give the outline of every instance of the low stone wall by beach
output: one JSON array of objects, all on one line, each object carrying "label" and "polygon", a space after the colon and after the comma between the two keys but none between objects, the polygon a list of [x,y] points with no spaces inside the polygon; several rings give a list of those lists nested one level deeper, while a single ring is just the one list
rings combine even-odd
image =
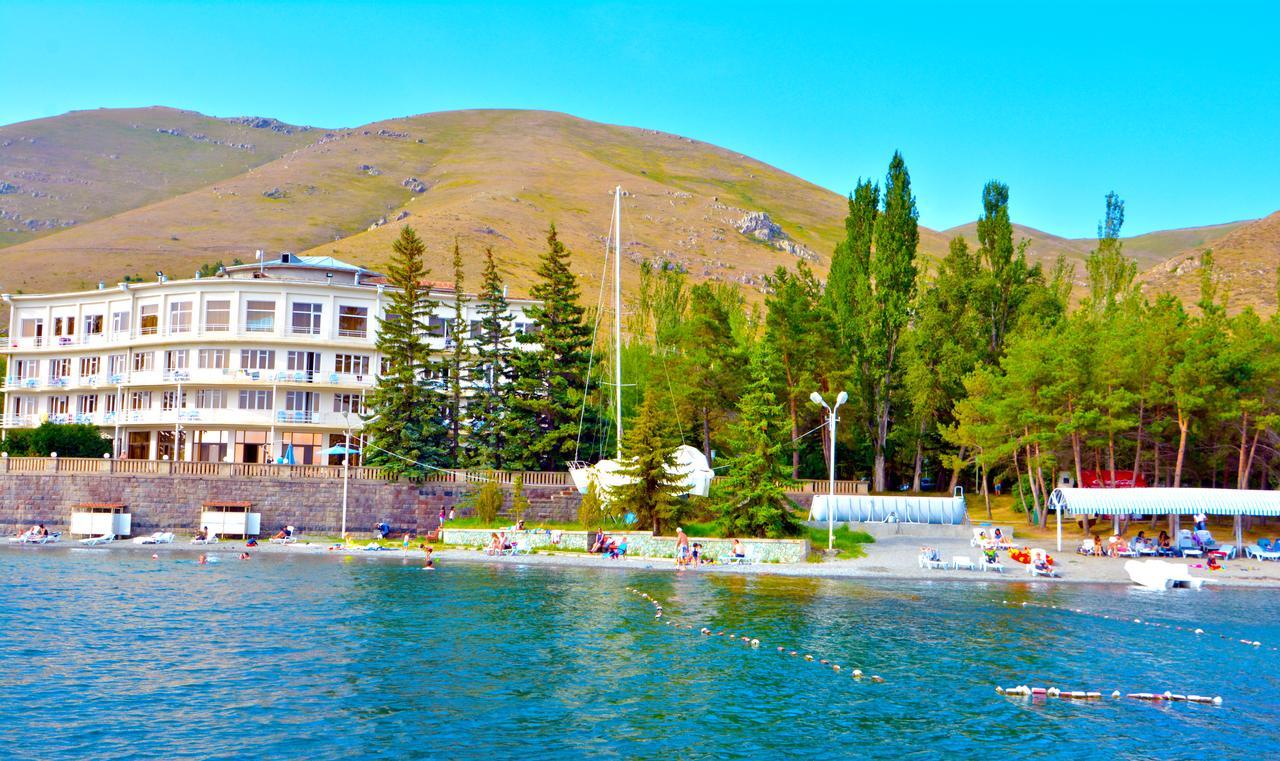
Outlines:
[{"label": "low stone wall by beach", "polygon": [[[160,530],[186,532],[196,529],[203,502],[250,502],[252,511],[260,514],[262,534],[273,533],[284,525],[294,525],[304,534],[339,534],[342,521],[342,481],[327,479],[250,478],[91,473],[0,473],[0,532],[12,534],[41,522],[54,531],[66,531],[73,508],[82,503],[117,503],[129,506],[134,536]],[[379,522],[386,521],[394,530],[424,533],[438,527],[440,509],[457,509],[459,517],[472,513],[464,503],[475,486],[446,482],[421,483],[351,480],[348,485],[347,527],[354,537],[368,536]],[[557,486],[525,486],[525,493],[531,502],[525,518],[532,521],[564,521],[576,519],[579,496],[574,489]]]},{"label": "low stone wall by beach", "polygon": [[[804,561],[810,552],[808,539],[767,539],[745,538],[740,540],[745,547],[747,556],[755,562],[774,563],[795,563]],[[595,533],[582,531],[559,531],[559,545],[552,544],[554,533],[541,530],[526,530],[506,532],[508,539],[525,538],[532,549],[564,549],[584,551],[589,549]],[[676,538],[672,536],[654,536],[647,532],[609,532],[609,536],[627,540],[629,556],[661,558],[674,558]],[[484,547],[490,543],[493,529],[450,529],[446,525],[441,538],[444,543],[461,546]],[[723,558],[731,554],[732,539],[691,538],[689,542],[702,544],[706,557]]]}]

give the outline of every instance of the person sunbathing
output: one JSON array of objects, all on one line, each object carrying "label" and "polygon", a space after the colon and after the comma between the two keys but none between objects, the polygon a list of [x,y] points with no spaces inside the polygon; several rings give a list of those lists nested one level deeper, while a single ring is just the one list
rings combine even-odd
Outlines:
[{"label": "person sunbathing", "polygon": [[289,536],[286,531],[283,527],[271,538],[280,540],[285,539]]},{"label": "person sunbathing", "polygon": [[731,547],[732,557],[740,559],[745,558],[745,549],[744,547],[738,538],[734,538]]},{"label": "person sunbathing", "polygon": [[597,529],[592,546],[589,551],[591,553],[603,552],[607,538],[601,529]]},{"label": "person sunbathing", "polygon": [[1095,556],[1103,556],[1104,552],[1101,540],[1100,535],[1096,534],[1093,537],[1093,550],[1092,554]]},{"label": "person sunbathing", "polygon": [[499,536],[496,532],[491,532],[491,539],[486,551],[487,554],[498,554],[502,548]]}]

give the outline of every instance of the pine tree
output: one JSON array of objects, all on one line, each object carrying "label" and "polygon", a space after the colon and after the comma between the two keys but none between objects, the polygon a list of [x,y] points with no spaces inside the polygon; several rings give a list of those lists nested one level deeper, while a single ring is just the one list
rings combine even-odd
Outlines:
[{"label": "pine tree", "polygon": [[657,400],[658,394],[646,392],[635,419],[624,435],[624,460],[617,472],[624,482],[608,490],[609,511],[614,514],[634,513],[640,525],[651,525],[654,535],[678,521],[683,503],[679,497],[687,490],[681,478],[672,472],[676,465],[675,450],[677,445],[666,421],[666,414]]},{"label": "pine tree", "polygon": [[732,331],[729,309],[711,284],[701,283],[691,288],[688,312],[683,322],[682,339],[683,358],[681,377],[682,397],[691,417],[700,424],[703,453],[710,462],[713,452],[712,435],[724,413],[731,408],[739,393],[744,362]]},{"label": "pine tree", "polygon": [[429,381],[431,361],[429,348],[424,337],[433,305],[423,281],[429,271],[424,264],[425,246],[412,228],[406,225],[393,245],[394,254],[388,269],[389,283],[392,287],[384,316],[379,323],[376,345],[386,365],[369,397],[370,411],[377,417],[364,428],[371,450],[366,459],[371,464],[382,466],[388,474],[418,480],[429,474],[430,466],[443,467],[448,464],[447,437],[441,418],[444,401]]},{"label": "pine tree", "polygon": [[791,535],[799,530],[791,514],[792,503],[784,489],[792,483],[784,457],[793,448],[785,406],[777,400],[773,390],[773,378],[781,371],[778,358],[768,342],[761,342],[751,362],[751,383],[738,404],[739,418],[731,428],[731,438],[736,454],[728,463],[718,509],[720,526],[727,535],[770,536],[775,537]]},{"label": "pine tree", "polygon": [[[571,254],[559,240],[553,224],[547,238],[547,251],[542,254],[537,272],[540,280],[531,290],[531,297],[539,302],[525,311],[536,322],[536,333],[518,336],[519,347],[513,354],[513,393],[510,409],[504,420],[510,468],[557,470],[574,457],[578,442],[591,340],[591,329],[585,322],[577,280],[569,268]],[[583,438],[593,428],[584,424]]]},{"label": "pine tree", "polygon": [[463,463],[463,382],[469,371],[470,349],[468,338],[469,329],[464,318],[464,275],[460,247],[455,239],[453,262],[454,286],[453,318],[449,333],[451,342],[450,350],[443,363],[447,378],[449,409],[448,422],[449,458],[451,466],[458,467]]},{"label": "pine tree", "polygon": [[480,316],[478,334],[475,340],[475,356],[470,368],[473,393],[468,405],[469,422],[467,462],[469,467],[485,469],[502,469],[506,462],[506,442],[504,420],[511,393],[511,359],[513,334],[511,324],[514,318],[510,313],[504,285],[494,259],[492,249],[487,248],[480,290],[477,296],[477,311]]}]

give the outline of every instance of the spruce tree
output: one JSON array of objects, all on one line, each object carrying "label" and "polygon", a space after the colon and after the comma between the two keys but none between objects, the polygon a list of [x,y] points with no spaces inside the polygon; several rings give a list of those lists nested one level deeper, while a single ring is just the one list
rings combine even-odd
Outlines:
[{"label": "spruce tree", "polygon": [[463,406],[463,381],[468,372],[470,349],[468,338],[469,329],[464,318],[464,276],[460,247],[455,239],[453,262],[454,278],[454,289],[453,317],[450,333],[451,347],[443,362],[448,384],[448,422],[449,458],[451,466],[460,467],[464,459],[462,428]]},{"label": "spruce tree", "polygon": [[480,290],[477,296],[477,311],[480,317],[478,334],[474,342],[475,355],[470,370],[473,393],[469,402],[469,425],[466,463],[469,467],[485,469],[502,469],[507,464],[504,420],[511,394],[512,317],[505,293],[505,286],[498,271],[491,248],[487,248]]},{"label": "spruce tree", "polygon": [[679,520],[683,503],[680,497],[686,490],[681,477],[672,473],[676,465],[675,450],[678,445],[667,421],[667,415],[657,401],[658,394],[646,392],[635,419],[624,435],[623,447],[624,459],[617,472],[624,482],[608,490],[608,511],[615,515],[633,513],[640,525],[650,525],[655,535]]},{"label": "spruce tree", "polygon": [[517,336],[519,346],[513,357],[513,392],[510,410],[504,420],[511,468],[557,470],[574,458],[577,448],[588,364],[590,357],[591,329],[585,322],[577,280],[569,268],[571,254],[560,241],[552,224],[547,239],[547,251],[541,255],[537,273],[540,281],[532,287],[530,294],[538,303],[528,308],[525,313],[536,322],[536,332]]},{"label": "spruce tree", "polygon": [[774,379],[781,371],[778,357],[768,342],[761,342],[753,356],[750,371],[751,383],[739,403],[739,418],[731,428],[731,438],[736,454],[728,463],[718,507],[720,527],[728,535],[768,536],[775,537],[793,535],[799,529],[791,514],[792,503],[784,490],[792,482],[785,458],[793,448],[785,405],[778,400],[773,390]]},{"label": "spruce tree", "polygon": [[376,345],[386,365],[369,397],[370,414],[378,417],[364,428],[371,450],[365,459],[371,464],[378,465],[394,477],[404,476],[412,480],[421,480],[431,471],[428,466],[443,467],[448,465],[447,436],[441,417],[444,404],[440,392],[430,385],[431,352],[425,338],[428,318],[433,306],[423,281],[429,271],[424,264],[425,246],[412,228],[406,225],[393,245],[393,257],[388,267],[389,301],[378,326]]}]

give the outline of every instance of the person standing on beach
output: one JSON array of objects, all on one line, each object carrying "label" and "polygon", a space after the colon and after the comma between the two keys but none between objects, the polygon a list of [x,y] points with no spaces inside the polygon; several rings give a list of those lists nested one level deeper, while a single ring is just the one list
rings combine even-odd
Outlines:
[{"label": "person standing on beach", "polygon": [[448,515],[448,521],[453,522],[456,518],[456,508],[450,508]]},{"label": "person standing on beach", "polygon": [[403,535],[402,542],[402,554],[406,554],[409,548],[410,540],[410,534],[407,530]]},{"label": "person standing on beach", "polygon": [[1195,528],[1198,531],[1205,530],[1207,523],[1207,517],[1203,512],[1199,512],[1194,516]]},{"label": "person standing on beach", "polygon": [[675,551],[676,562],[677,568],[683,568],[688,562],[691,550],[689,540],[681,527],[676,527],[677,535]]}]

